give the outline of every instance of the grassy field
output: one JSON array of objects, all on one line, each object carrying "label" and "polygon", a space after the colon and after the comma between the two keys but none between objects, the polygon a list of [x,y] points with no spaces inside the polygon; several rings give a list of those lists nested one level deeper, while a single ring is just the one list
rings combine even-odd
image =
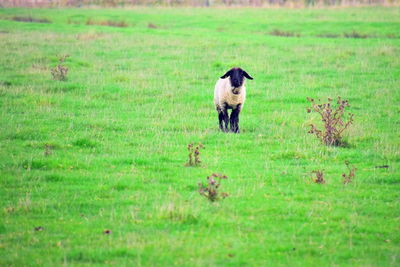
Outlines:
[{"label": "grassy field", "polygon": [[[0,185],[0,266],[114,265],[126,266],[400,266],[400,8],[373,8],[338,9],[171,9],[141,8],[128,10],[108,9],[0,9]],[[255,80],[247,82],[247,101],[241,116],[241,135],[225,134],[219,131],[213,103],[213,91],[216,80],[233,66],[242,66]],[[307,97],[326,99],[339,96],[348,99],[356,119],[345,136],[349,147],[326,147],[308,132],[310,123],[320,124],[317,114],[307,114]],[[196,185],[214,172],[227,175],[220,188],[230,196],[213,204],[198,194]],[[186,147],[191,142],[202,142],[206,148],[201,151],[202,166],[186,168],[188,153]],[[65,63],[69,70],[66,82],[53,80],[51,74],[59,55],[69,55]],[[355,180],[346,186],[342,182],[346,159],[357,168]],[[313,170],[324,170],[326,184],[316,184],[311,180]],[[47,20],[51,23],[20,22],[13,20],[16,16]],[[273,36],[272,31],[289,33],[299,37]],[[110,27],[108,22],[124,22],[121,27]]]}]

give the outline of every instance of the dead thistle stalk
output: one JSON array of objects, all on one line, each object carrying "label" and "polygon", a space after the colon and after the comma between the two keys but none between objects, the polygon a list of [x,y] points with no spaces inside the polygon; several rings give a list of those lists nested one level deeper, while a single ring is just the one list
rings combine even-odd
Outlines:
[{"label": "dead thistle stalk", "polygon": [[219,192],[219,188],[221,184],[221,180],[229,178],[225,175],[213,173],[212,175],[207,177],[207,183],[205,186],[202,182],[198,184],[199,188],[198,191],[201,195],[205,197],[212,202],[219,200],[220,198],[224,198],[228,197],[228,194],[224,192]]},{"label": "dead thistle stalk", "polygon": [[321,104],[317,104],[313,98],[307,98],[308,101],[311,102],[312,107],[307,109],[308,114],[309,112],[314,111],[320,114],[323,125],[323,129],[319,130],[314,124],[310,124],[311,129],[307,133],[315,134],[317,138],[321,140],[325,145],[337,146],[341,146],[345,145],[342,139],[343,132],[353,123],[353,118],[354,114],[348,112],[348,118],[346,122],[343,121],[343,117],[345,112],[345,108],[350,106],[347,100],[342,100],[339,95],[337,102],[337,107],[333,109],[332,99],[328,97],[328,103]]},{"label": "dead thistle stalk", "polygon": [[353,166],[350,169],[350,165],[349,161],[346,160],[345,162],[347,169],[348,167],[349,173],[350,174],[347,174],[343,173],[342,175],[343,179],[344,177],[343,184],[347,184],[352,182],[354,177],[355,177],[355,173],[357,170],[358,169]]},{"label": "dead thistle stalk", "polygon": [[325,182],[323,170],[316,170],[311,172],[316,175],[317,178],[314,180],[312,180],[316,183],[320,184],[324,184]]},{"label": "dead thistle stalk", "polygon": [[54,80],[65,81],[67,78],[68,71],[68,67],[64,66],[63,64],[65,61],[68,56],[69,58],[69,55],[64,55],[59,57],[59,63],[56,67],[51,69],[51,73]]},{"label": "dead thistle stalk", "polygon": [[[204,149],[204,147],[202,143],[198,143],[195,147],[193,143],[189,143],[191,144],[188,144],[187,148],[189,152],[188,157],[189,158],[187,164],[186,162],[186,166],[196,166],[200,165],[201,162],[200,157],[200,149]],[[193,155],[194,157],[194,162],[193,159]]]}]

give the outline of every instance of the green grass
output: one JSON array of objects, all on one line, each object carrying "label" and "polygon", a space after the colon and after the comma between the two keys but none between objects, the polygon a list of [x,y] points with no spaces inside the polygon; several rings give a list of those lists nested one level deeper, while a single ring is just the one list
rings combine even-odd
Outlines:
[{"label": "green grass", "polygon": [[[0,9],[0,176],[0,266],[114,265],[124,266],[398,266],[400,262],[400,89],[400,8],[375,8],[337,9],[173,9],[141,8],[128,10],[114,9]],[[309,122],[319,123],[316,114],[307,114],[307,97],[326,99],[339,95],[349,101],[356,120],[345,136],[349,148],[324,147],[314,136],[307,134]],[[215,80],[233,66],[241,66],[255,79],[247,83],[247,101],[241,116],[241,135],[219,133],[213,99]],[[197,193],[197,184],[213,172],[225,173],[229,178],[223,181],[221,190],[230,194],[225,200],[211,203]],[[202,142],[206,147],[201,152],[202,166],[185,168],[187,157],[186,145],[192,142]],[[70,54],[65,64],[69,68],[68,81],[52,81],[50,69],[57,65],[58,55]],[[358,168],[353,184],[343,185],[341,174],[346,171],[345,159]],[[129,26],[124,28],[85,24],[88,19],[96,21],[125,21]],[[321,185],[311,182],[311,171],[323,168],[328,183]],[[51,23],[29,23],[10,20],[15,16],[29,16],[39,19],[49,19]],[[269,35],[274,30],[299,34],[300,38]],[[344,34],[354,32],[370,36],[366,39],[344,38]],[[335,35],[339,38],[322,38],[318,35]],[[386,170],[374,166],[390,165]],[[111,230],[111,234],[102,234],[105,229]],[[158,28],[148,28],[150,22]]]}]

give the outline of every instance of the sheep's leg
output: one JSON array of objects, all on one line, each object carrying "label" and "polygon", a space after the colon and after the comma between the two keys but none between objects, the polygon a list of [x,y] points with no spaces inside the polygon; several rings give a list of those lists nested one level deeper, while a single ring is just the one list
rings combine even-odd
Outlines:
[{"label": "sheep's leg", "polygon": [[[227,132],[228,130],[228,123],[229,117],[227,111],[228,110],[224,107],[217,107],[218,116],[219,120],[219,127],[221,131]],[[224,125],[225,123],[225,127]]]},{"label": "sheep's leg", "polygon": [[222,111],[220,110],[218,110],[219,126],[220,130],[223,131],[224,131],[223,120],[224,122],[224,115]]},{"label": "sheep's leg", "polygon": [[239,124],[239,118],[240,110],[239,110],[236,117],[236,123],[235,121],[236,126],[235,133],[240,133]]},{"label": "sheep's leg", "polygon": [[231,132],[235,132],[236,124],[235,126],[236,120],[236,113],[237,113],[236,111],[237,109],[234,110],[233,109],[230,117],[230,130]]},{"label": "sheep's leg", "polygon": [[228,132],[229,117],[226,107],[222,112],[223,116],[223,119],[225,126],[224,130],[223,128],[222,130],[226,132]]},{"label": "sheep's leg", "polygon": [[240,132],[239,127],[239,115],[241,110],[240,105],[237,108],[232,111],[230,119],[230,128],[231,132],[238,133]]}]

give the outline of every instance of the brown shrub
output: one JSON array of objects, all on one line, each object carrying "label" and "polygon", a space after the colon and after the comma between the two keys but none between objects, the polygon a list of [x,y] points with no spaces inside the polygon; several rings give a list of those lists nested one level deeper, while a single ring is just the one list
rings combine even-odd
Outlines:
[{"label": "brown shrub", "polygon": [[320,184],[324,184],[325,182],[323,170],[316,170],[311,172],[313,173],[311,174],[315,174],[316,175],[316,179],[313,179],[314,182]]},{"label": "brown shrub", "polygon": [[199,188],[198,191],[201,195],[205,197],[212,202],[219,200],[221,198],[225,198],[229,195],[228,194],[224,192],[220,192],[219,189],[221,182],[222,179],[226,179],[229,178],[225,175],[213,173],[212,175],[207,177],[207,183],[205,186],[202,182],[198,184]]},{"label": "brown shrub", "polygon": [[337,106],[334,108],[332,104],[332,99],[328,97],[328,103],[317,104],[313,98],[306,98],[312,104],[312,108],[308,108],[307,111],[309,113],[313,111],[317,112],[321,117],[323,124],[323,129],[319,130],[314,124],[310,124],[311,128],[308,133],[315,134],[317,138],[321,140],[325,145],[340,146],[345,146],[346,144],[342,139],[343,132],[353,123],[353,114],[348,113],[348,118],[346,122],[343,121],[344,114],[345,112],[345,108],[350,106],[347,100],[342,100],[339,95],[337,102]]}]

